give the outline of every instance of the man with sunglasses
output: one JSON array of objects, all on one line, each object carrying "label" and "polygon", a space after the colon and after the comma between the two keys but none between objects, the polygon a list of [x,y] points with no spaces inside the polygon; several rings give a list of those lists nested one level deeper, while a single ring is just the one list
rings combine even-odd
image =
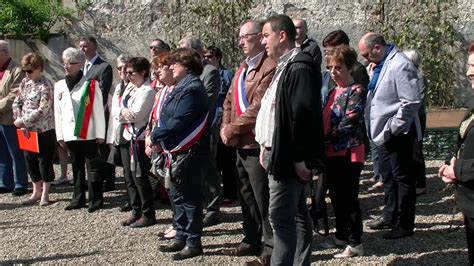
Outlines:
[{"label": "man with sunglasses", "polygon": [[162,40],[158,38],[152,40],[149,46],[150,56],[150,60],[154,59],[152,58],[156,56],[157,56],[161,53],[166,51],[170,51],[170,46]]},{"label": "man with sunglasses", "polygon": [[27,178],[26,165],[23,153],[19,148],[16,132],[16,128],[13,124],[13,114],[12,105],[18,91],[20,83],[25,76],[21,69],[12,59],[10,55],[9,45],[8,41],[0,40],[0,193],[7,193],[12,191],[13,196],[20,196],[27,193]]},{"label": "man with sunglasses", "polygon": [[[94,79],[99,81],[99,87],[102,92],[105,117],[106,121],[108,121],[109,114],[108,101],[110,92],[110,99],[112,99],[113,91],[110,90],[112,85],[113,75],[112,67],[98,55],[97,50],[98,46],[97,41],[93,36],[80,37],[79,47],[78,48],[84,52],[86,56],[86,62],[83,69],[83,75],[88,79]],[[104,192],[115,190],[115,167],[108,163],[104,165],[103,173],[104,185]],[[104,143],[99,145],[99,156],[106,162],[109,154],[109,147]]]},{"label": "man with sunglasses", "polygon": [[295,26],[296,31],[295,42],[296,47],[300,47],[301,50],[310,54],[313,59],[318,66],[321,66],[322,58],[322,54],[319,46],[317,42],[313,38],[309,38],[307,34],[308,33],[308,29],[306,21],[302,19],[292,19]]}]

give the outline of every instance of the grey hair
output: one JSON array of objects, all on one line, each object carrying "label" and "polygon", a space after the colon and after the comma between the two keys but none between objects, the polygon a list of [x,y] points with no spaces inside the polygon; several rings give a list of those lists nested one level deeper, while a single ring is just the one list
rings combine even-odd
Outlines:
[{"label": "grey hair", "polygon": [[192,50],[199,51],[203,51],[203,45],[202,41],[198,38],[194,37],[186,37],[182,39],[178,43],[180,47],[184,46],[187,48],[194,49]]},{"label": "grey hair", "polygon": [[4,40],[0,40],[0,49],[4,49],[8,52],[10,52],[9,42],[8,42]]},{"label": "grey hair", "polygon": [[131,55],[127,54],[120,54],[117,58],[117,64],[122,63],[127,63],[132,57]]},{"label": "grey hair", "polygon": [[387,46],[386,42],[384,38],[381,34],[375,33],[371,33],[366,36],[365,43],[367,48],[372,48],[377,44],[385,47],[386,46]]},{"label": "grey hair", "polygon": [[86,58],[86,57],[83,51],[74,47],[70,47],[63,51],[62,56],[62,57],[70,62],[77,63],[81,63],[85,62]]},{"label": "grey hair", "polygon": [[421,63],[422,59],[421,58],[421,54],[416,50],[414,49],[404,50],[403,52],[413,63],[416,67],[419,67]]}]

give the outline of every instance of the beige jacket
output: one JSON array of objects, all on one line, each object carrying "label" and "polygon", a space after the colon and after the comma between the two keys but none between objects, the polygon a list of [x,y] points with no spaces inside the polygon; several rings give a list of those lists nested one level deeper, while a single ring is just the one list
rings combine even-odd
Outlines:
[{"label": "beige jacket", "polygon": [[11,60],[0,82],[0,125],[13,125],[13,116],[12,105],[15,98],[21,82],[25,76],[20,67],[12,60]]}]

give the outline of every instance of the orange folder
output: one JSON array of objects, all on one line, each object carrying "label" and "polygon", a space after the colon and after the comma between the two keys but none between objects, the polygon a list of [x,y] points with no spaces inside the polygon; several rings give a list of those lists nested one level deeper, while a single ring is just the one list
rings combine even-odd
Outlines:
[{"label": "orange folder", "polygon": [[17,129],[17,135],[20,149],[32,152],[39,153],[38,133],[33,131],[29,131],[29,138],[26,137],[23,133],[21,129]]}]

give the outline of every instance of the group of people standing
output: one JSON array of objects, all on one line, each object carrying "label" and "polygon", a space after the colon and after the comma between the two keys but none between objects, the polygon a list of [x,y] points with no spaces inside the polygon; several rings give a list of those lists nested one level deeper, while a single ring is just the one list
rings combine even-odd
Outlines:
[{"label": "group of people standing", "polygon": [[[203,254],[201,239],[203,227],[218,223],[222,201],[221,183],[235,184],[243,216],[243,240],[234,248],[221,250],[223,254],[231,256],[257,256],[247,265],[310,265],[313,226],[306,202],[305,188],[317,174],[325,177],[336,219],[336,230],[332,245],[342,248],[334,257],[345,258],[364,255],[362,216],[358,199],[360,175],[370,146],[378,153],[375,163],[382,177],[385,197],[383,215],[368,223],[368,227],[375,230],[390,228],[383,238],[394,240],[414,234],[416,178],[412,170],[416,162],[414,149],[422,138],[419,110],[424,98],[425,83],[417,65],[392,44],[386,43],[382,35],[370,31],[359,40],[358,50],[370,68],[360,63],[346,33],[340,30],[329,33],[322,42],[324,54],[314,39],[308,38],[306,21],[276,14],[263,21],[245,21],[239,29],[239,45],[245,57],[234,74],[221,65],[222,51],[213,45],[204,49],[199,38],[184,38],[174,51],[161,39],[154,39],[150,45],[151,59],[121,55],[117,59],[118,85],[111,91],[113,71],[111,66],[98,56],[96,38],[81,37],[78,47],[67,48],[62,55],[65,78],[53,84],[43,76],[44,62],[40,55],[32,52],[24,56],[18,68],[10,57],[8,43],[0,40],[0,76],[2,80],[0,103],[0,145],[5,152],[0,153],[0,189],[20,195],[26,193],[26,168],[32,180],[34,193],[23,204],[49,205],[50,186],[54,178],[52,150],[56,149],[56,143],[70,154],[73,173],[73,196],[66,211],[87,207],[85,190],[88,189],[88,212],[95,212],[104,206],[103,192],[114,189],[115,166],[122,166],[129,200],[120,209],[132,213],[121,225],[136,228],[156,225],[154,201],[157,191],[150,180],[155,177],[160,179],[171,202],[174,222],[161,237],[172,240],[159,248],[163,252],[175,252],[173,260],[182,260]],[[33,132],[38,133],[39,153],[19,151],[15,130],[27,137]],[[446,182],[455,182],[457,174],[466,175],[467,163],[453,173],[454,158],[450,166],[442,166],[440,174]],[[230,157],[229,177],[222,179],[218,160]],[[226,156],[216,158],[217,151],[226,152]],[[320,71],[323,59],[327,70]]]}]

